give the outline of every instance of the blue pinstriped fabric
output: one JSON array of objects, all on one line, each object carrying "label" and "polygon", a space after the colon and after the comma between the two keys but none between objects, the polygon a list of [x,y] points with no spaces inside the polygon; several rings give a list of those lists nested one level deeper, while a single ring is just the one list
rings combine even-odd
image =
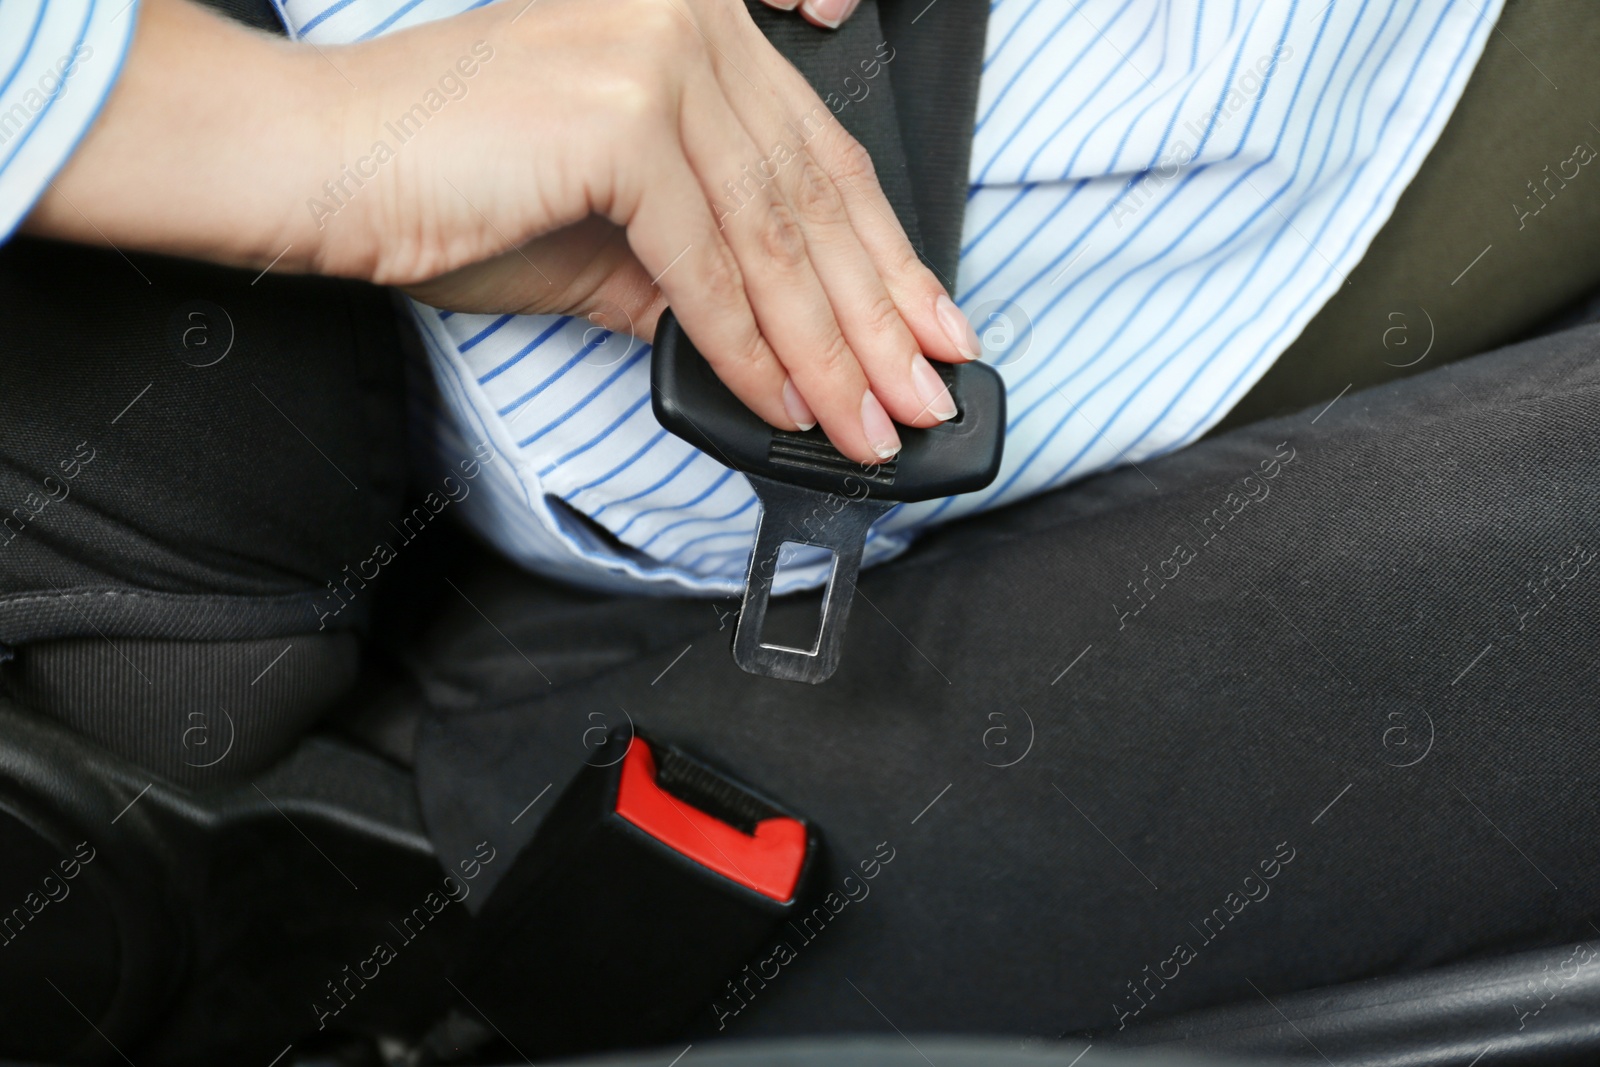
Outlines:
[{"label": "blue pinstriped fabric", "polygon": [[[1007,383],[1010,409],[1006,461],[996,484],[977,494],[897,508],[876,525],[866,551],[867,565],[895,556],[928,526],[1065,485],[1086,475],[1190,444],[1227,412],[1306,325],[1359,260],[1446,123],[1499,13],[1500,1],[1421,0],[998,0],[992,6],[978,108],[957,298],[984,336]],[[662,431],[648,407],[648,346],[595,335],[589,324],[558,317],[454,315],[413,304],[438,394],[417,399],[416,411],[442,459],[455,460],[488,442],[501,456],[462,507],[469,521],[510,556],[543,573],[618,591],[728,593],[740,588],[758,507],[744,479]],[[477,6],[486,0],[274,0],[291,32],[321,44],[361,40]],[[25,211],[42,180],[20,194],[0,169],[0,205]],[[821,581],[821,566],[785,568],[779,592]],[[0,25],[26,22],[39,0],[4,0]],[[50,18],[102,4],[50,2]],[[54,139],[62,160],[76,135]]]},{"label": "blue pinstriped fabric", "polygon": [[[1449,117],[1498,14],[1498,2],[1479,7],[1442,0],[1199,0],[1187,5],[1154,0],[1000,0],[993,6],[977,116],[957,298],[995,349],[1010,404],[1006,461],[996,484],[981,493],[898,508],[878,523],[867,548],[868,565],[899,553],[927,526],[1062,486],[1091,473],[1179,448],[1197,439],[1243,395],[1342,283],[1390,212]],[[585,348],[584,324],[546,317],[445,316],[417,307],[445,405],[439,418],[463,439],[488,432],[515,462],[497,499],[481,501],[472,521],[507,553],[540,571],[613,589],[730,592],[740,588],[758,510],[744,479],[662,431],[649,410],[647,346],[603,345],[603,359]],[[383,20],[372,0],[352,0],[322,23],[358,36]],[[821,565],[784,571],[785,591],[822,580]],[[572,513],[586,515],[633,551],[619,553]]]},{"label": "blue pinstriped fabric", "polygon": [[5,0],[0,5],[0,242],[10,237],[89,128],[114,83],[126,53],[136,21],[134,0]]}]

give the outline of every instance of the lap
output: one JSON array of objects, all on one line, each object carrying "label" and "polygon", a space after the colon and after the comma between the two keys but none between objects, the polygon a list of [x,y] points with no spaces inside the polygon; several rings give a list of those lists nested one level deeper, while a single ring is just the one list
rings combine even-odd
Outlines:
[{"label": "lap", "polygon": [[[0,470],[0,691],[181,782],[200,783],[250,771],[270,761],[349,686],[360,659],[353,633],[371,601],[359,568],[397,513],[405,479],[400,368],[390,298],[378,289],[322,279],[273,277],[176,260],[18,238],[0,248],[0,314],[6,323],[0,389],[6,432]],[[192,713],[217,717],[219,706],[240,717],[240,741],[228,763],[213,770],[189,744]]]},{"label": "lap", "polygon": [[[745,676],[733,666],[712,605],[591,599],[572,607],[571,641],[586,641],[626,617],[630,635],[598,672],[567,653],[549,616],[519,624],[541,587],[495,579],[461,587],[504,635],[453,645],[454,706],[424,732],[418,766],[435,827],[505,826],[538,790],[581,763],[584,729],[624,717],[726,764],[816,819],[841,870],[887,846],[896,854],[865,898],[806,944],[728,1029],[749,1035],[882,1028],[880,1009],[901,1028],[1047,1034],[1130,1021],[1269,991],[1304,988],[1582,932],[1600,897],[1590,845],[1600,818],[1590,787],[1600,754],[1584,743],[1600,593],[1594,570],[1596,472],[1588,454],[1600,411],[1600,333],[1591,328],[1529,343],[1223,435],[1184,452],[944,529],[861,582],[843,666],[830,683],[814,688]],[[495,696],[474,701],[471,680]]]}]

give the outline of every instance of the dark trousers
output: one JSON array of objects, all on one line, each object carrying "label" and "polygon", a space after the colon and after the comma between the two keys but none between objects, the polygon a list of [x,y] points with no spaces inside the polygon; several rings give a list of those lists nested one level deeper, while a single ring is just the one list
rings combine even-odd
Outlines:
[{"label": "dark trousers", "polygon": [[[761,1033],[885,1028],[1051,1033],[1134,1022],[1182,1008],[1355,977],[1587,933],[1595,904],[1596,758],[1586,711],[1596,669],[1596,333],[1570,333],[1440,367],[1525,332],[1600,283],[1593,233],[1600,197],[1573,183],[1523,227],[1508,206],[1546,164],[1569,157],[1584,110],[1600,113],[1592,62],[1596,22],[1569,3],[1511,3],[1455,120],[1348,287],[1230,418],[1237,427],[1193,448],[936,532],[900,561],[863,577],[843,669],[827,686],[808,688],[741,675],[726,654],[732,602],[609,599],[557,588],[441,538],[442,596],[417,623],[381,635],[421,688],[395,683],[398,728],[365,733],[416,767],[432,825],[443,841],[509,822],[540,789],[570,773],[595,722],[630,719],[731,766],[819,821],[838,877],[885,846],[895,857],[841,913],[795,934],[794,958],[768,985],[721,1005],[727,1030]],[[329,707],[336,727],[354,730],[359,609],[321,629],[318,607],[345,578],[398,508],[402,481],[397,356],[378,294],[16,242],[0,253],[8,334],[0,393],[8,432],[0,488],[26,513],[0,552],[0,688],[171,778],[200,785],[262,766]],[[239,757],[213,769],[183,740],[190,706],[245,708]],[[214,338],[224,311],[237,346],[218,364],[193,349],[194,300]],[[1394,311],[1420,344],[1419,309],[1440,338],[1423,360],[1396,346]],[[66,344],[49,328],[65,316],[90,333]],[[816,602],[798,598],[774,610],[795,624]]]},{"label": "dark trousers", "polygon": [[[841,895],[861,889],[843,877],[884,850],[896,857],[825,928],[785,934],[797,958],[751,997],[727,1000],[729,1030],[745,1035],[886,1028],[1050,1034],[1135,1021],[1181,1009],[1317,985],[1594,933],[1588,917],[1600,909],[1600,756],[1593,725],[1600,642],[1600,468],[1600,328],[1589,327],[1484,356],[1217,437],[1178,454],[935,532],[903,559],[863,576],[840,672],[819,688],[743,675],[728,656],[728,604],[640,602],[555,593],[496,564],[462,570],[423,658],[434,718],[422,732],[416,759],[430,821],[448,853],[507,827],[548,782],[559,787],[584,759],[593,726],[632,723],[727,764],[823,826]],[[774,609],[791,625],[817,603],[800,597]]]},{"label": "dark trousers", "polygon": [[[357,635],[371,602],[362,597],[324,625],[323,610],[348,564],[365,558],[400,509],[405,480],[402,373],[394,314],[387,294],[369,287],[217,269],[183,261],[18,239],[0,249],[0,692],[181,783],[202,785],[269,764],[355,684],[361,657]],[[216,765],[192,727],[221,708],[239,727],[228,764]]]},{"label": "dark trousers", "polygon": [[[1597,815],[1591,694],[1600,668],[1600,521],[1593,433],[1600,420],[1600,329],[1585,328],[1463,360],[1557,320],[1592,318],[1581,299],[1600,288],[1600,196],[1571,183],[1530,218],[1511,209],[1579,141],[1600,144],[1600,81],[1591,62],[1600,20],[1572,4],[1511,3],[1446,133],[1348,284],[1209,440],[1172,456],[948,527],[861,580],[841,672],[818,689],[749,677],[733,667],[727,648],[736,602],[637,602],[562,591],[491,560],[455,566],[443,616],[416,649],[431,711],[415,754],[431,825],[457,852],[490,828],[501,833],[541,789],[572,774],[594,725],[633,722],[718,759],[812,816],[825,828],[840,893],[871,891],[827,921],[794,932],[777,979],[723,998],[725,1030],[745,1035],[898,1028],[1044,1035],[1118,1028],[1188,1008],[1298,989],[1595,934]],[[777,606],[768,627],[814,628],[815,596]],[[886,845],[896,857],[870,884],[842,879]]]}]

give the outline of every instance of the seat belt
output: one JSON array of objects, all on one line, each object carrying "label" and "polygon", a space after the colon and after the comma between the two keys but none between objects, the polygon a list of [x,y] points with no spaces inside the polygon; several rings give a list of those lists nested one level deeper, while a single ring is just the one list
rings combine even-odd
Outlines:
[{"label": "seat belt", "polygon": [[[746,0],[753,16],[781,53],[793,62],[849,131],[871,152],[884,191],[923,260],[953,289],[967,188],[967,170],[988,10],[987,0],[865,0],[838,32],[815,29],[795,15]],[[579,739],[600,735],[624,719],[617,709],[565,709],[545,700],[505,737],[486,736],[472,720],[438,710],[418,730],[416,758],[423,809],[441,855],[467,855],[491,823],[503,837],[502,808],[516,815],[527,802],[527,783],[551,784],[551,797],[559,794],[595,752]],[[535,834],[547,806],[537,805],[516,821],[508,845],[520,848]],[[604,664],[635,651],[628,643],[613,655],[595,655],[594,662]],[[882,68],[870,79],[861,64],[876,59]],[[519,752],[518,759],[489,758],[490,754]],[[485,681],[483,695],[506,691]],[[452,677],[446,687],[458,690],[463,679]],[[909,159],[902,145],[916,146]],[[582,598],[571,609],[581,612]]]},{"label": "seat belt", "polygon": [[[493,890],[460,951],[450,981],[466,1006],[512,1046],[539,1058],[650,1044],[717,1010],[715,1001],[738,995],[733,980],[784,921],[804,921],[799,908],[816,868],[817,840],[811,824],[739,781],[660,740],[623,729],[606,746],[621,758],[587,765],[552,805],[533,844],[521,850]],[[459,1035],[460,1024],[447,1017],[442,1028]]]},{"label": "seat belt", "polygon": [[973,125],[988,15],[988,0],[862,0],[854,14],[837,31],[818,30],[795,15],[749,0],[751,15],[779,52],[794,64],[846,129],[868,149],[889,202],[925,262],[953,293],[964,214]]},{"label": "seat belt", "polygon": [[[836,31],[820,30],[790,13],[747,0],[753,18],[782,54],[797,67],[844,126],[868,149],[887,197],[921,257],[953,291],[967,190],[971,139],[988,13],[987,0],[862,0],[855,14]],[[518,725],[516,738],[495,739],[478,736],[469,721],[437,713],[418,731],[417,756],[421,801],[440,855],[470,854],[486,825],[502,826],[501,809],[514,799],[513,814],[524,804],[527,782],[550,783],[555,796],[575,777],[592,753],[577,741],[595,732],[583,709],[542,708]],[[536,833],[544,811],[537,805],[518,820],[510,846],[521,847]],[[525,751],[532,764],[496,760],[485,769],[485,752]],[[608,724],[621,721],[615,709],[602,709]],[[904,144],[916,146],[908,158]]]},{"label": "seat belt", "polygon": [[904,156],[917,228],[921,237],[920,253],[954,296],[963,223],[969,188],[969,166],[989,11],[989,0],[883,0],[878,13],[887,40],[897,53],[891,71],[901,144],[914,147]]},{"label": "seat belt", "polygon": [[[767,946],[776,922],[805,911],[803,878],[790,893],[762,893],[732,846],[701,854],[633,824],[624,832],[617,804],[641,738],[658,757],[653,765],[664,806],[697,811],[711,835],[789,820],[788,830],[814,843],[815,829],[735,779],[711,771],[635,721],[618,733],[618,710],[577,707],[557,694],[515,715],[432,714],[417,734],[416,769],[419,798],[437,855],[465,855],[491,835],[518,857],[488,870],[467,905],[479,928],[453,979],[464,994],[459,1011],[482,1017],[527,1054],[636,1045],[668,1038],[690,1026],[716,1030],[713,1005],[743,964]],[[825,107],[869,150],[886,196],[922,259],[953,292],[967,187],[967,172],[988,8],[986,0],[864,0],[839,31],[818,30],[795,15],[747,0],[754,21],[815,88]],[[809,844],[797,860],[808,870],[820,861]],[[768,814],[762,820],[750,815],[752,803]]]}]

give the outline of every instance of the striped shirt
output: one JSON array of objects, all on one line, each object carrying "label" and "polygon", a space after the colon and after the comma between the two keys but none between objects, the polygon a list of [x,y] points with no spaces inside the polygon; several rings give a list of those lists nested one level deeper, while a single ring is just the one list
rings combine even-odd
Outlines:
[{"label": "striped shirt", "polygon": [[[1225,415],[1346,280],[1441,132],[1498,17],[1500,1],[1404,0],[1054,0],[997,0],[992,6],[977,111],[957,293],[1008,387],[1007,455],[996,483],[979,493],[897,507],[874,526],[864,557],[867,566],[895,556],[931,525],[1064,486],[1087,475],[1184,447]],[[461,507],[471,524],[516,561],[551,576],[612,591],[723,594],[741,589],[758,506],[744,478],[662,430],[649,408],[648,345],[560,316],[460,315],[412,304],[436,389],[418,391],[412,408],[441,461],[453,464],[491,447],[501,456]],[[275,0],[292,33],[320,44],[359,40],[477,6],[482,0]],[[821,583],[825,564],[818,559],[781,570],[778,593]]]},{"label": "striped shirt", "polygon": [[10,237],[87,131],[115,81],[132,36],[136,18],[133,0],[3,0],[0,4],[0,242]]}]

